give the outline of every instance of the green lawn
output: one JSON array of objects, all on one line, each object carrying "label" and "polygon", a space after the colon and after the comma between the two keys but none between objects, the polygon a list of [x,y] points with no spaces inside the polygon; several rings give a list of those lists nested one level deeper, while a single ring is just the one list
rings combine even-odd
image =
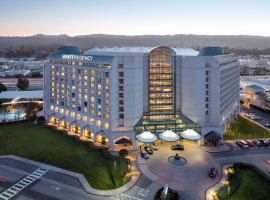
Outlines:
[{"label": "green lawn", "polygon": [[223,187],[217,192],[221,195],[221,196],[220,200],[226,199],[231,200],[269,200],[270,198],[270,183],[268,183],[256,172],[250,168],[244,168],[239,170],[240,181],[240,185],[236,191],[228,198],[226,198],[227,192],[227,188]]},{"label": "green lawn", "polygon": [[94,149],[87,144],[75,140],[75,138],[71,138],[60,132],[48,127],[44,127],[40,125],[36,125],[29,123],[23,123],[19,124],[5,125],[0,127],[0,155],[4,155],[11,154],[46,163],[76,172],[82,172],[92,187],[103,190],[116,188],[122,186],[125,182],[124,177],[128,170],[128,162],[125,158],[112,157],[102,150]]},{"label": "green lawn", "polygon": [[246,139],[265,138],[270,138],[270,132],[263,128],[257,125],[242,117],[238,117],[233,123],[229,129],[230,130],[227,130],[224,136],[225,141],[226,140],[241,139]]}]

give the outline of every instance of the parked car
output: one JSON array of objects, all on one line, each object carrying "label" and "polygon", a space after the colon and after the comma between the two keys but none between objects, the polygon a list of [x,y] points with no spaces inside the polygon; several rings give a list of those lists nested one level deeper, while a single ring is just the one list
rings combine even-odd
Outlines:
[{"label": "parked car", "polygon": [[8,182],[8,178],[3,176],[0,176],[0,182]]},{"label": "parked car", "polygon": [[255,147],[255,144],[250,140],[245,140],[245,141],[248,145],[250,147]]},{"label": "parked car", "polygon": [[253,140],[253,142],[257,147],[261,147],[263,145],[260,141],[256,140]]},{"label": "parked car", "polygon": [[247,148],[248,146],[248,144],[246,143],[242,143],[242,141],[236,141],[236,144],[242,148]]},{"label": "parked car", "polygon": [[261,117],[256,115],[253,117],[253,120],[261,120]]},{"label": "parked car", "polygon": [[172,145],[171,148],[171,150],[178,150],[183,151],[184,150],[184,146],[180,144],[175,144],[177,145]]},{"label": "parked car", "polygon": [[143,151],[140,151],[140,156],[145,159],[149,159],[149,154],[148,156],[147,152]]},{"label": "parked car", "polygon": [[268,147],[269,146],[269,142],[267,140],[259,139],[258,141],[262,143],[262,146]]},{"label": "parked car", "polygon": [[218,172],[216,168],[212,167],[211,167],[208,172],[209,177],[214,178],[215,178]]},{"label": "parked car", "polygon": [[264,124],[265,127],[270,128],[270,122],[269,124],[268,122]]},{"label": "parked car", "polygon": [[154,154],[153,153],[153,150],[147,145],[148,146],[144,146],[144,150],[150,155]]},{"label": "parked car", "polygon": [[158,146],[154,145],[155,144],[151,144],[149,145],[151,149],[156,151],[157,149],[158,151]]}]

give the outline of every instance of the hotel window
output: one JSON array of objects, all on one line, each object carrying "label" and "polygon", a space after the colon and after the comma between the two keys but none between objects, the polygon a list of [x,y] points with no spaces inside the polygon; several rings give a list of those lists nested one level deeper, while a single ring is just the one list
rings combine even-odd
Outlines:
[{"label": "hotel window", "polygon": [[122,99],[120,100],[119,101],[119,105],[123,105],[124,104],[124,100]]},{"label": "hotel window", "polygon": [[124,112],[124,107],[119,107],[119,112]]},{"label": "hotel window", "polygon": [[77,114],[77,120],[80,120],[81,119],[81,115],[79,114]]},{"label": "hotel window", "polygon": [[119,84],[124,84],[124,79],[119,79]]},{"label": "hotel window", "polygon": [[123,98],[124,96],[124,94],[123,93],[119,93],[119,98]]},{"label": "hotel window", "polygon": [[122,119],[124,118],[124,114],[119,114],[119,118]]},{"label": "hotel window", "polygon": [[50,110],[53,110],[54,108],[54,106],[52,104],[50,107]]},{"label": "hotel window", "polygon": [[109,129],[109,123],[107,122],[105,123],[104,124],[104,129]]},{"label": "hotel window", "polygon": [[71,112],[71,117],[75,117],[75,112]]},{"label": "hotel window", "polygon": [[62,114],[64,113],[64,109],[62,107],[60,110],[61,115]]},{"label": "hotel window", "polygon": [[102,123],[101,124],[101,120],[97,120],[96,125],[100,127]]},{"label": "hotel window", "polygon": [[124,68],[124,65],[123,64],[119,64],[118,67],[120,69]]},{"label": "hotel window", "polygon": [[124,90],[124,87],[123,86],[119,86],[119,90],[122,91]]},{"label": "hotel window", "polygon": [[124,77],[124,72],[119,72],[119,77]]},{"label": "hotel window", "polygon": [[91,123],[89,124],[94,124],[94,118],[90,118],[89,122]]},{"label": "hotel window", "polygon": [[83,116],[83,121],[86,122],[87,120],[87,116]]}]

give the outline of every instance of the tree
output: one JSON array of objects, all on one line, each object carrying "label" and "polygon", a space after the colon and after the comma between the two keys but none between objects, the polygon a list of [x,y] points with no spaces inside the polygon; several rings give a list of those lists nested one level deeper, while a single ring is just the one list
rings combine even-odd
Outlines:
[{"label": "tree", "polygon": [[28,79],[24,78],[19,78],[17,82],[17,87],[21,90],[26,90],[28,88],[29,84],[29,83]]},{"label": "tree", "polygon": [[33,102],[32,102],[28,103],[28,104],[25,111],[26,115],[26,118],[29,120],[35,120],[36,118],[36,104]]},{"label": "tree", "polygon": [[3,91],[7,91],[7,88],[4,84],[0,82],[0,93]]}]

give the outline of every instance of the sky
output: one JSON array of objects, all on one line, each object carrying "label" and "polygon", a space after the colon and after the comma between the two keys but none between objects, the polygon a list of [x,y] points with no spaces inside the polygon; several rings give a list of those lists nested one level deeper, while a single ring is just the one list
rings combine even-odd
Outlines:
[{"label": "sky", "polygon": [[65,34],[72,36],[78,35],[97,34],[145,35],[162,35],[185,34],[216,35],[253,35],[270,36],[270,0],[0,0],[0,36],[28,36],[38,34],[46,34],[50,35]]}]

